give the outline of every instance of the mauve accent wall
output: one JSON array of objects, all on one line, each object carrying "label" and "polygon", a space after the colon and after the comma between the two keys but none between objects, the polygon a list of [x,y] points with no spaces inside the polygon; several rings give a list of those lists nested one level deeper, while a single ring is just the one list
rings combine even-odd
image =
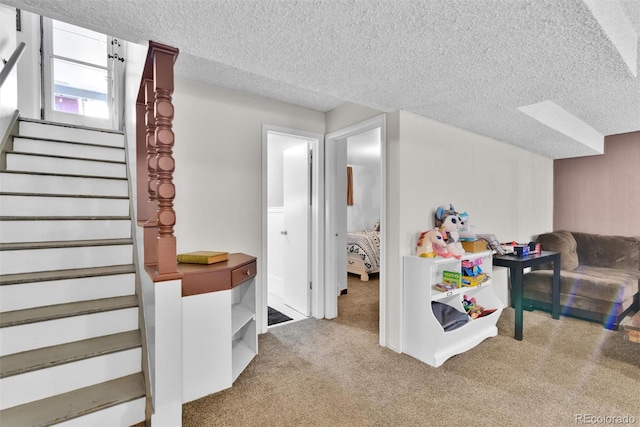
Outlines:
[{"label": "mauve accent wall", "polygon": [[554,230],[560,229],[609,235],[640,236],[640,131],[605,137],[604,155],[554,160]]}]

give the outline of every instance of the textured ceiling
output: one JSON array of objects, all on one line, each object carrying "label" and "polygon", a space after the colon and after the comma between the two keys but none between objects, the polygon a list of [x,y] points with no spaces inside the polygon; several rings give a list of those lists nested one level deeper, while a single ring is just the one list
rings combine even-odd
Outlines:
[{"label": "textured ceiling", "polygon": [[[385,111],[406,110],[524,148],[554,159],[602,153],[602,148],[580,140],[579,132],[565,131],[562,126],[579,123],[592,135],[609,135],[640,130],[640,82],[638,70],[640,19],[640,0],[399,0],[272,1],[206,0],[91,0],[0,0],[1,2],[94,29],[134,42],[158,41],[181,49],[175,72],[179,76],[322,111],[350,102]],[[534,104],[554,106],[571,119],[541,122],[524,112]]]}]

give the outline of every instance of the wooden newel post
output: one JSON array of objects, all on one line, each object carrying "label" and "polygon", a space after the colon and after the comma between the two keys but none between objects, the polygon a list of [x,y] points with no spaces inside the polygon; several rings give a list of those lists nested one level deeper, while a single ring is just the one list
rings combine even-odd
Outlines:
[{"label": "wooden newel post", "polygon": [[177,271],[176,248],[176,240],[174,233],[176,218],[173,203],[175,196],[175,187],[173,183],[175,164],[172,151],[175,140],[172,128],[174,110],[172,99],[174,84],[173,66],[178,54],[178,49],[150,41],[149,48],[136,104],[137,138],[136,158],[137,162],[137,175],[138,213],[137,217],[138,225],[144,227],[144,266],[155,282],[178,279],[183,275]]},{"label": "wooden newel post", "polygon": [[145,138],[146,156],[144,160],[146,173],[144,181],[145,192],[141,193],[146,195],[142,208],[144,220],[142,224],[144,228],[143,233],[145,251],[144,252],[144,261],[145,265],[158,265],[158,255],[156,245],[156,241],[158,236],[157,221],[157,199],[156,195],[157,179],[156,163],[157,161],[157,151],[155,134],[156,126],[156,120],[154,112],[155,104],[155,97],[153,81],[150,76],[143,80],[142,87],[144,98],[144,108]]},{"label": "wooden newel post", "polygon": [[175,141],[172,125],[174,114],[174,108],[172,102],[172,94],[174,89],[173,66],[177,53],[157,48],[153,56],[153,78],[155,98],[154,108],[155,124],[154,144],[157,151],[154,164],[156,175],[155,196],[157,200],[157,224],[158,228],[157,247],[157,269],[159,276],[177,274],[176,245],[176,239],[174,235],[174,228],[176,221],[176,216],[173,207],[173,201],[175,197],[175,187],[173,183],[173,174],[175,170],[175,162],[171,152]]},{"label": "wooden newel post", "polygon": [[156,143],[156,132],[155,101],[154,82],[149,79],[144,81],[144,87],[146,111],[145,112],[146,136],[147,157],[146,162],[148,174],[147,175],[147,198],[145,210],[146,221],[154,223],[157,221],[157,197],[156,193],[157,187],[157,157],[158,151]]},{"label": "wooden newel post", "polygon": [[146,125],[141,125],[145,123],[146,107],[144,100],[139,98],[136,104],[136,185],[137,215],[136,220],[139,225],[148,220],[146,209],[147,193],[147,169],[139,166],[147,162],[146,134]]}]

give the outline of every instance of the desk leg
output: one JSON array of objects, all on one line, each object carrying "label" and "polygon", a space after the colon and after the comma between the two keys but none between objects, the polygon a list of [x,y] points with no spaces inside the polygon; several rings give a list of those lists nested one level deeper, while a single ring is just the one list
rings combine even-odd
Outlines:
[{"label": "desk leg", "polygon": [[522,277],[523,275],[522,268],[510,268],[512,298],[514,303],[515,317],[515,332],[514,336],[516,340],[523,340],[523,324],[522,283]]},{"label": "desk leg", "polygon": [[553,260],[553,271],[552,294],[552,319],[559,319],[560,307],[560,261],[559,256]]}]

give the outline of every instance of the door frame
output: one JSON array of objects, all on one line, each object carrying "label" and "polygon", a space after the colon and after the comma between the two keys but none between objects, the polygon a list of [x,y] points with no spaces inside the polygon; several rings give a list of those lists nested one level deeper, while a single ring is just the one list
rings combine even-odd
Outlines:
[{"label": "door frame", "polygon": [[[333,132],[325,136],[325,146],[326,150],[325,165],[326,182],[325,205],[326,211],[325,231],[326,259],[331,260],[336,258],[337,250],[345,250],[345,248],[336,248],[333,229],[335,228],[336,219],[332,217],[333,207],[337,203],[346,203],[346,200],[336,200],[333,188],[334,183],[332,177],[336,177],[336,150],[332,150],[329,146],[350,137],[380,127],[380,179],[381,183],[380,196],[380,222],[381,226],[380,237],[380,254],[379,293],[379,342],[380,346],[386,346],[386,259],[386,174],[386,115],[382,114],[372,118]],[[338,293],[336,284],[325,283],[325,314],[327,318],[335,318],[338,314]],[[325,266],[325,278],[337,277],[338,268],[346,268],[346,264],[342,267],[328,261]]]},{"label": "door frame", "polygon": [[268,316],[267,303],[268,297],[267,276],[268,254],[268,231],[267,227],[268,197],[268,133],[280,133],[309,140],[312,153],[311,176],[311,203],[310,261],[311,279],[313,284],[311,292],[311,316],[320,319],[324,317],[325,310],[324,305],[324,215],[324,135],[276,125],[262,124],[262,198],[261,202],[262,230],[261,249],[262,257],[259,275],[260,281],[262,315],[260,333],[266,333],[268,329]]}]

